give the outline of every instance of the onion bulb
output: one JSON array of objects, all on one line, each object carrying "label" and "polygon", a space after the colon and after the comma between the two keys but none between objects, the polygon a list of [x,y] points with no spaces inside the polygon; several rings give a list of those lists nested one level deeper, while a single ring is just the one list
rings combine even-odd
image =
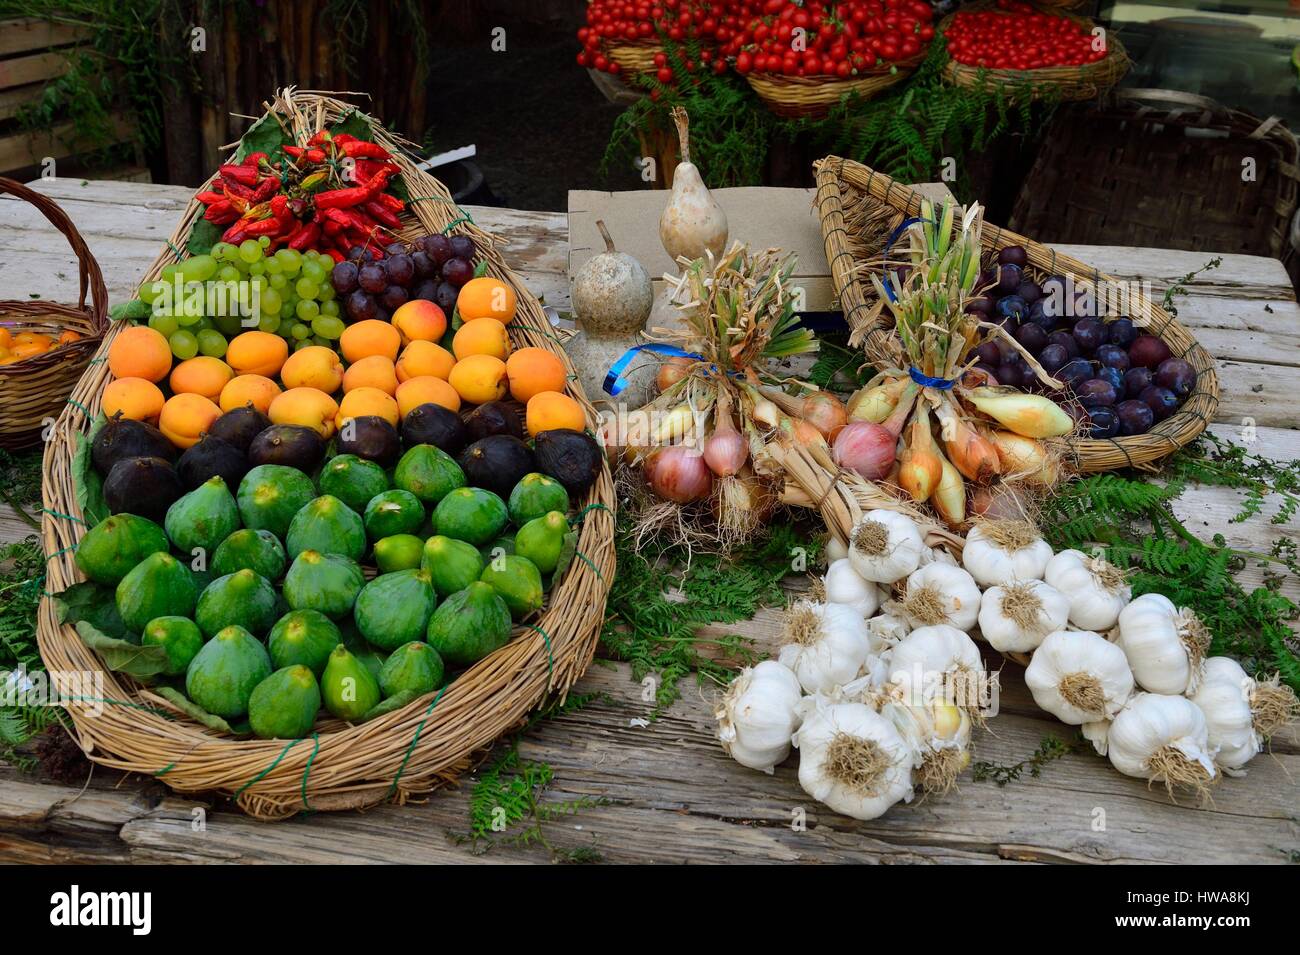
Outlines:
[{"label": "onion bulb", "polygon": [[666,359],[659,367],[656,377],[656,383],[660,392],[664,392],[679,381],[688,376],[690,366],[694,363],[694,359],[678,356],[673,356]]},{"label": "onion bulb", "polygon": [[833,440],[846,423],[848,419],[847,411],[842,403],[832,395],[823,391],[816,391],[804,398],[800,412],[800,417],[812,424],[827,440]]},{"label": "onion bulb", "polygon": [[863,420],[856,420],[850,422],[840,430],[833,443],[833,454],[835,463],[869,480],[880,480],[888,475],[894,464],[896,456],[896,436],[882,425]]},{"label": "onion bulb", "polygon": [[661,449],[653,457],[645,472],[650,487],[659,497],[681,504],[697,500],[707,495],[712,488],[712,476],[703,456],[698,449],[678,445]]},{"label": "onion bulb", "polygon": [[721,477],[727,477],[736,474],[744,464],[748,455],[748,444],[736,429],[731,419],[730,398],[725,386],[718,391],[715,431],[704,441],[703,454],[706,463],[713,473]]},{"label": "onion bulb", "polygon": [[922,404],[917,410],[909,428],[909,440],[900,458],[899,483],[916,503],[923,503],[931,497],[941,481],[943,473],[942,462],[935,449],[930,429],[929,410]]}]

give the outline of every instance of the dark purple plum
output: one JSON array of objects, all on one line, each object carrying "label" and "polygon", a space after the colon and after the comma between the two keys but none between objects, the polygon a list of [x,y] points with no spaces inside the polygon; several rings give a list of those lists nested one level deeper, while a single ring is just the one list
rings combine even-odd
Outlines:
[{"label": "dark purple plum", "polygon": [[1118,398],[1117,390],[1111,382],[1098,378],[1086,380],[1075,386],[1075,392],[1081,404],[1085,407],[1089,408],[1103,405],[1108,406],[1114,405]]},{"label": "dark purple plum", "polygon": [[1162,340],[1155,336],[1144,333],[1138,336],[1129,348],[1130,358],[1134,366],[1155,368],[1171,357],[1170,349]]},{"label": "dark purple plum", "polygon": [[1115,409],[1105,406],[1098,406],[1089,410],[1088,416],[1089,430],[1090,437],[1097,439],[1109,438],[1115,436],[1120,428],[1119,417]]},{"label": "dark purple plum", "polygon": [[1106,331],[1104,325],[1100,320],[1093,318],[1081,318],[1075,325],[1072,333],[1081,351],[1085,354],[1090,354],[1096,351],[1104,342],[1106,338]]},{"label": "dark purple plum", "polygon": [[1179,397],[1184,397],[1191,393],[1195,385],[1197,376],[1193,367],[1185,360],[1178,358],[1170,358],[1159,364],[1155,374],[1155,383],[1161,387],[1169,390]]},{"label": "dark purple plum", "polygon": [[1112,344],[1104,344],[1098,347],[1095,357],[1102,365],[1117,369],[1122,372],[1128,371],[1132,365],[1127,352],[1122,347]]},{"label": "dark purple plum", "polygon": [[338,295],[346,295],[358,288],[358,274],[359,270],[355,262],[346,261],[336,264],[330,273],[331,284]]},{"label": "dark purple plum", "polygon": [[1028,303],[1032,305],[1035,302],[1039,301],[1042,297],[1042,288],[1030,279],[1021,283],[1016,293]]},{"label": "dark purple plum", "polygon": [[393,284],[387,287],[379,298],[379,303],[385,308],[391,311],[394,311],[409,300],[409,295],[406,289],[400,285]]},{"label": "dark purple plum", "polygon": [[445,281],[458,288],[466,284],[473,276],[473,267],[467,259],[453,257],[442,265],[442,275]]},{"label": "dark purple plum", "polygon": [[1011,245],[1000,250],[997,257],[997,261],[999,265],[1014,265],[1021,268],[1027,265],[1027,252],[1023,246],[1015,245]]},{"label": "dark purple plum", "polygon": [[415,274],[415,266],[412,257],[404,252],[401,252],[390,256],[384,260],[383,265],[390,286],[399,286],[405,289],[412,281]]},{"label": "dark purple plum", "polygon": [[992,299],[986,296],[978,296],[967,301],[964,307],[965,313],[977,313],[984,316],[989,316],[993,313],[994,303]]},{"label": "dark purple plum", "polygon": [[1023,324],[1016,330],[1015,339],[1031,354],[1037,356],[1048,343],[1048,335],[1040,326],[1033,324]]},{"label": "dark purple plum", "polygon": [[358,283],[361,289],[372,294],[382,293],[389,283],[383,266],[376,263],[368,263],[359,269]]},{"label": "dark purple plum", "polygon": [[1000,384],[1015,387],[1021,387],[1027,382],[1020,366],[1009,362],[1002,362],[994,374]]},{"label": "dark purple plum", "polygon": [[1116,391],[1118,401],[1125,395],[1124,378],[1124,372],[1117,368],[1103,365],[1097,369],[1096,376],[1097,378],[1111,383]]},{"label": "dark purple plum", "polygon": [[1119,430],[1122,435],[1133,435],[1145,433],[1150,429],[1154,422],[1154,415],[1149,405],[1139,400],[1125,400],[1118,405],[1117,410],[1120,425]]},{"label": "dark purple plum", "polygon": [[1127,349],[1138,336],[1138,330],[1130,318],[1125,316],[1116,319],[1107,326],[1110,343]]},{"label": "dark purple plum", "polygon": [[1137,399],[1150,407],[1157,421],[1163,420],[1173,414],[1179,404],[1179,398],[1169,389],[1158,386],[1152,386],[1143,390]]},{"label": "dark purple plum", "polygon": [[1093,370],[1091,362],[1082,358],[1074,358],[1061,367],[1056,375],[1057,378],[1071,386],[1077,386],[1093,377]]},{"label": "dark purple plum", "polygon": [[454,236],[449,239],[452,256],[457,258],[461,258],[467,260],[473,260],[475,253],[475,248],[472,240],[464,236]]},{"label": "dark purple plum", "polygon": [[987,289],[997,283],[998,279],[997,269],[993,267],[982,269],[979,275],[976,286],[977,289]]},{"label": "dark purple plum", "polygon": [[999,300],[995,308],[996,314],[1012,318],[1019,321],[1025,317],[1028,311],[1028,305],[1019,295],[1009,294]]},{"label": "dark purple plum", "polygon": [[1050,333],[1048,339],[1049,344],[1057,344],[1065,348],[1071,358],[1077,358],[1080,354],[1080,350],[1078,344],[1071,333],[1062,329]]},{"label": "dark purple plum", "polygon": [[1124,384],[1125,396],[1129,398],[1137,398],[1142,391],[1153,384],[1154,376],[1150,369],[1142,367],[1130,368],[1124,375]]},{"label": "dark purple plum", "polygon": [[445,280],[438,285],[434,299],[435,303],[439,305],[448,316],[450,316],[455,306],[458,294],[458,288]]},{"label": "dark purple plum", "polygon": [[1023,271],[1020,266],[1012,264],[998,266],[997,287],[998,292],[1004,295],[1013,294],[1024,280]]},{"label": "dark purple plum", "polygon": [[1053,375],[1070,360],[1070,356],[1064,347],[1058,344],[1046,344],[1038,356],[1038,359],[1044,370]]},{"label": "dark purple plum", "polygon": [[996,341],[987,340],[972,348],[972,355],[980,362],[991,365],[995,365],[1001,362],[1002,356],[1000,345]]}]

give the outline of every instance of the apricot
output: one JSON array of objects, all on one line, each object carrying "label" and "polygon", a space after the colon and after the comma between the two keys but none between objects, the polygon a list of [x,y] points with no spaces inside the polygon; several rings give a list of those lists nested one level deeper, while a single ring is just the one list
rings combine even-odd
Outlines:
[{"label": "apricot", "polygon": [[446,314],[436,303],[422,299],[413,299],[400,306],[392,315],[391,323],[399,332],[404,346],[413,341],[419,340],[435,342],[441,339],[447,328]]},{"label": "apricot", "polygon": [[47,341],[19,341],[15,340],[9,350],[11,358],[16,361],[42,354],[50,350],[51,344]]},{"label": "apricot", "polygon": [[193,393],[183,393],[175,395],[166,401],[159,416],[159,429],[177,448],[186,449],[195,444],[221,414],[221,409],[206,397]]},{"label": "apricot", "polygon": [[43,346],[46,350],[55,342],[48,334],[32,331],[24,331],[13,335],[12,345],[20,345],[33,344]]},{"label": "apricot", "polygon": [[166,378],[172,367],[172,355],[168,341],[161,333],[147,326],[132,326],[123,329],[112,341],[108,355],[108,364],[113,376],[118,378],[137,377],[156,383]]},{"label": "apricot", "polygon": [[390,395],[394,394],[398,385],[398,378],[393,361],[382,355],[374,355],[362,359],[348,367],[345,373],[342,386],[345,394],[362,387],[375,388]]},{"label": "apricot", "polygon": [[344,369],[338,355],[332,350],[323,346],[309,346],[293,352],[284,363],[280,371],[280,378],[285,388],[292,390],[302,388],[312,388],[328,395],[338,390],[343,381]]},{"label": "apricot", "polygon": [[58,345],[62,345],[72,343],[80,340],[82,336],[74,330],[66,330],[59,335],[57,342]]},{"label": "apricot", "polygon": [[253,374],[245,374],[233,378],[223,389],[217,402],[224,413],[251,403],[256,409],[264,414],[268,412],[271,403],[282,391],[278,384],[269,378]]},{"label": "apricot", "polygon": [[517,401],[526,402],[536,394],[546,391],[562,392],[566,386],[567,374],[563,361],[554,353],[539,347],[528,347],[512,352],[506,363],[510,393]]},{"label": "apricot", "polygon": [[396,372],[399,383],[415,377],[432,376],[447,380],[456,361],[455,357],[440,345],[434,342],[416,340],[407,345],[396,364]]},{"label": "apricot", "polygon": [[267,413],[273,423],[303,426],[316,431],[326,440],[333,436],[336,426],[334,422],[340,408],[331,396],[318,389],[306,386],[291,388],[276,397],[271,403]]},{"label": "apricot", "polygon": [[486,317],[497,319],[503,323],[509,322],[514,316],[517,308],[517,297],[513,288],[508,284],[498,279],[487,276],[472,279],[461,288],[457,296],[456,307],[462,319],[468,323],[473,320]]},{"label": "apricot", "polygon": [[101,404],[104,415],[111,418],[120,412],[123,418],[152,423],[156,423],[163,409],[165,401],[162,391],[153,383],[141,378],[120,378],[112,381],[104,388]]},{"label": "apricot", "polygon": [[504,361],[494,356],[479,354],[469,356],[457,362],[449,375],[449,383],[466,402],[477,404],[504,398],[508,388],[506,367]]},{"label": "apricot", "polygon": [[230,340],[224,359],[234,370],[237,375],[249,374],[272,378],[278,374],[288,357],[289,349],[287,341],[278,335],[255,330],[242,333]]},{"label": "apricot", "polygon": [[335,421],[336,426],[341,428],[346,419],[367,416],[379,416],[389,421],[395,428],[399,425],[400,417],[398,403],[393,397],[380,389],[369,387],[359,387],[345,394],[336,414]]},{"label": "apricot", "polygon": [[220,359],[208,356],[199,356],[181,362],[174,368],[169,379],[170,387],[174,394],[188,393],[199,394],[215,402],[224,388],[236,376],[230,366]]},{"label": "apricot", "polygon": [[529,434],[534,436],[543,431],[559,429],[585,430],[586,420],[582,408],[577,401],[567,395],[554,391],[547,391],[536,394],[526,404],[526,426]]},{"label": "apricot", "polygon": [[465,322],[456,332],[452,344],[452,350],[458,360],[474,355],[489,355],[504,361],[510,352],[510,344],[508,332],[503,323],[496,318],[484,317]]},{"label": "apricot", "polygon": [[0,326],[0,348],[9,349],[13,342],[13,337],[10,329]]},{"label": "apricot", "polygon": [[418,376],[407,380],[398,386],[395,395],[400,415],[403,419],[414,408],[425,403],[434,403],[458,413],[461,406],[461,398],[456,389],[443,379],[433,376]]},{"label": "apricot", "polygon": [[339,340],[340,349],[344,358],[350,363],[354,363],[366,357],[381,355],[388,357],[390,361],[396,361],[401,344],[401,333],[390,323],[375,319],[358,322],[349,326],[344,330]]}]

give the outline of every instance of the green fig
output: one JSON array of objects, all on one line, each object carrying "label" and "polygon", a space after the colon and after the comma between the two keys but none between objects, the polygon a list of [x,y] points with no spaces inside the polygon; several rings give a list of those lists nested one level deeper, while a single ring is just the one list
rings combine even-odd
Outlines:
[{"label": "green fig", "polygon": [[168,536],[177,550],[188,554],[199,548],[210,554],[232,533],[240,527],[240,519],[236,502],[220,476],[214,476],[177,500],[168,509],[164,524]]},{"label": "green fig", "polygon": [[330,495],[323,495],[307,503],[294,515],[288,529],[285,541],[287,555],[292,559],[308,549],[325,554],[337,554],[358,562],[366,551],[366,535],[362,517],[337,498]]},{"label": "green fig", "polygon": [[542,607],[544,600],[544,590],[538,567],[525,557],[516,555],[506,555],[497,560],[490,561],[479,578],[493,587],[505,602],[513,618],[517,620]]},{"label": "green fig", "polygon": [[400,692],[408,691],[418,695],[434,691],[441,684],[445,668],[442,659],[433,647],[424,642],[410,642],[396,649],[385,662],[379,675],[379,685],[385,699]]},{"label": "green fig", "polygon": [[367,667],[343,645],[339,644],[330,655],[321,680],[321,689],[326,709],[337,718],[351,721],[359,719],[382,699],[378,682]]},{"label": "green fig", "polygon": [[354,610],[354,618],[358,630],[367,641],[382,650],[391,650],[423,636],[437,602],[429,573],[422,570],[406,570],[380,576],[366,584],[357,598]]},{"label": "green fig", "polygon": [[243,528],[232,533],[218,546],[210,564],[210,569],[215,576],[220,577],[244,569],[250,569],[269,581],[278,581],[283,575],[287,565],[285,550],[278,538],[269,531],[262,529]]},{"label": "green fig", "polygon": [[143,646],[162,646],[169,662],[163,673],[172,676],[184,673],[204,644],[204,637],[197,625],[187,617],[177,616],[162,616],[151,620],[143,629],[141,640]]},{"label": "green fig", "polygon": [[444,599],[479,579],[485,565],[484,559],[477,548],[469,543],[440,535],[431,537],[424,543],[420,566],[430,574],[431,580],[439,597]]},{"label": "green fig", "polygon": [[201,631],[209,638],[230,625],[240,625],[256,636],[265,634],[277,618],[277,595],[271,583],[248,568],[216,579],[203,590],[197,601],[194,618]]},{"label": "green fig", "polygon": [[207,642],[191,662],[186,673],[186,694],[197,704],[208,712],[227,719],[238,718],[247,713],[250,699],[255,688],[272,673],[271,662],[264,646],[242,626],[228,626]]},{"label": "green fig", "polygon": [[99,583],[116,586],[126,574],[142,560],[153,553],[167,553],[171,547],[162,528],[146,518],[124,512],[107,517],[88,531],[77,547],[75,557],[77,565],[88,578]]},{"label": "green fig", "polygon": [[316,609],[337,621],[351,613],[356,599],[365,583],[365,578],[358,563],[346,557],[306,549],[295,558],[286,575],[283,587],[284,598],[291,609]]},{"label": "green fig", "polygon": [[427,641],[448,664],[464,666],[477,662],[508,642],[511,635],[511,614],[505,602],[489,583],[475,582],[465,589],[452,595],[435,610],[427,630]]},{"label": "green fig", "polygon": [[333,621],[317,610],[306,609],[291,611],[283,616],[273,625],[267,638],[268,648],[274,666],[278,669],[297,664],[306,666],[319,678],[323,673],[331,652],[343,637]]},{"label": "green fig", "polygon": [[151,620],[164,616],[192,616],[198,589],[189,568],[168,553],[153,553],[141,561],[124,576],[117,586],[115,596],[118,613],[127,629],[134,633],[140,633]]},{"label": "green fig", "polygon": [[515,536],[515,553],[531,561],[543,575],[552,573],[558,565],[563,550],[565,538],[569,531],[568,520],[562,512],[552,511],[543,516],[533,519],[521,527]]},{"label": "green fig", "polygon": [[310,733],[321,705],[321,694],[315,674],[307,666],[291,665],[274,672],[255,687],[249,700],[248,717],[253,733],[263,739],[299,739]]}]

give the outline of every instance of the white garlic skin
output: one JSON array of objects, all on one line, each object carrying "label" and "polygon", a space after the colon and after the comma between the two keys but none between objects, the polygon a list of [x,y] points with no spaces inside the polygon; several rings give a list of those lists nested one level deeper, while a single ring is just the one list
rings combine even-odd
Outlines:
[{"label": "white garlic skin", "polygon": [[929,588],[938,592],[941,596],[945,617],[944,623],[963,631],[970,631],[977,623],[982,594],[972,576],[961,567],[937,562],[932,562],[921,567],[907,577],[907,593],[916,589]]},{"label": "white garlic skin", "polygon": [[[914,759],[912,751],[889,720],[860,703],[829,704],[819,700],[794,736],[794,745],[800,750],[799,771],[800,786],[812,797],[837,812],[861,820],[876,819],[900,800],[910,801],[913,793],[911,774]],[[826,771],[827,749],[833,739],[841,733],[874,742],[888,760],[870,795],[856,791],[828,775]]]},{"label": "white garlic skin", "polygon": [[[1035,651],[1025,672],[1025,681],[1038,706],[1069,725],[1079,725],[1112,716],[1122,708],[1134,691],[1133,676],[1123,651],[1093,631],[1062,631],[1048,634]],[[1096,679],[1102,690],[1103,712],[1099,713],[1082,710],[1064,697],[1060,689],[1063,679],[1074,674],[1085,674]]]},{"label": "white garlic skin", "polygon": [[1043,579],[1066,596],[1070,603],[1070,623],[1082,630],[1103,632],[1115,626],[1120,612],[1131,598],[1131,590],[1126,584],[1112,591],[1099,583],[1091,567],[1091,558],[1076,550],[1065,550],[1054,555],[1045,568]]},{"label": "white garlic skin", "polygon": [[1250,696],[1257,684],[1234,659],[1226,657],[1207,658],[1199,687],[1188,698],[1200,708],[1206,720],[1209,747],[1217,751],[1214,758],[1216,764],[1226,772],[1236,775],[1264,746],[1255,728]]},{"label": "white garlic skin", "polygon": [[788,643],[778,650],[778,661],[793,671],[805,691],[809,693],[827,693],[856,679],[872,648],[872,641],[864,619],[849,607],[831,603],[800,602],[790,609],[792,613],[808,607],[818,618],[818,637],[812,644]]},{"label": "white garlic skin", "polygon": [[1188,758],[1204,768],[1211,779],[1217,775],[1209,742],[1205,718],[1199,707],[1184,697],[1151,693],[1137,693],[1113,719],[1108,735],[1108,757],[1115,768],[1125,775],[1142,779],[1151,779],[1149,759],[1166,746],[1172,746]]},{"label": "white garlic skin", "polygon": [[[892,584],[906,577],[919,567],[926,549],[921,535],[914,521],[906,515],[883,509],[876,509],[866,513],[851,532],[848,547],[848,556],[856,570],[864,579],[885,584]],[[877,555],[864,553],[854,542],[858,531],[867,522],[881,525],[888,535],[884,553]]]},{"label": "white garlic skin", "polygon": [[1177,608],[1163,595],[1151,593],[1137,597],[1122,610],[1118,616],[1119,636],[1116,642],[1125,652],[1137,683],[1147,691],[1169,695],[1186,693],[1199,682],[1199,668],[1192,659],[1180,634],[1180,620]]},{"label": "white garlic skin", "polygon": [[864,619],[873,615],[879,607],[879,594],[875,583],[867,581],[858,574],[851,561],[846,558],[842,558],[831,563],[822,579],[828,602],[848,606],[860,614]]},{"label": "white garlic skin", "polygon": [[962,555],[962,564],[982,587],[1007,584],[1016,581],[1041,580],[1053,553],[1050,545],[1040,538],[1026,547],[1008,551],[991,540],[978,524],[968,533]]},{"label": "white garlic skin", "polygon": [[798,680],[789,669],[768,659],[744,670],[730,685],[715,716],[719,721],[719,738],[725,751],[741,765],[771,774],[775,766],[789,757],[792,735],[799,725],[796,707],[803,693]]},{"label": "white garlic skin", "polygon": [[915,629],[894,647],[891,654],[890,681],[898,700],[907,705],[921,705],[935,699],[943,688],[943,678],[958,671],[983,672],[983,661],[977,646],[967,633],[943,624]]},{"label": "white garlic skin", "polygon": [[1041,603],[1037,626],[1025,629],[1003,614],[1001,603],[1007,589],[1000,585],[990,587],[982,595],[978,620],[981,633],[991,646],[1001,652],[1029,652],[1038,647],[1048,633],[1064,629],[1068,621],[1069,601],[1063,594],[1041,580],[1016,582],[1031,588]]}]

